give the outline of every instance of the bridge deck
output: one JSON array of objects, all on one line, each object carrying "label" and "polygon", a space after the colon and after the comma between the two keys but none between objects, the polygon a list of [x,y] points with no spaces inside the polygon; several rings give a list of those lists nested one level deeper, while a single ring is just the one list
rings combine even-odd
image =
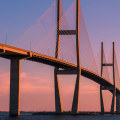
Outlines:
[{"label": "bridge deck", "polygon": [[[73,70],[77,69],[77,66],[73,64],[63,61],[59,59],[58,59],[48,56],[41,54],[26,50],[22,49],[7,45],[3,44],[0,43],[0,57],[2,57],[8,59],[13,59],[11,58],[16,57],[20,59],[24,59],[36,62],[42,63],[56,67],[58,67],[64,69],[69,69]],[[81,75],[88,78],[101,85],[105,87],[113,87],[113,85],[104,78],[97,74],[91,71],[84,68],[81,68]],[[118,92],[120,92],[120,91],[117,87],[116,90]]]}]

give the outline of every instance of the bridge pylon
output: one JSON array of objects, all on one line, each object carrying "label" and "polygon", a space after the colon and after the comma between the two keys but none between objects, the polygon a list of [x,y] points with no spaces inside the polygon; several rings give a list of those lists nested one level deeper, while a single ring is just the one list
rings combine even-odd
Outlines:
[{"label": "bridge pylon", "polygon": [[116,92],[116,113],[120,113],[120,93],[118,92]]},{"label": "bridge pylon", "polygon": [[101,85],[100,88],[100,99],[101,109],[101,113],[104,113],[105,112],[104,108],[104,104],[102,90],[107,90],[112,91],[113,96],[112,97],[111,109],[110,112],[113,113],[114,113],[115,101],[116,92],[115,79],[115,68],[114,67],[115,63],[115,59],[114,61],[115,55],[114,42],[113,43],[113,52],[112,59],[112,63],[104,63],[103,60],[104,59],[103,56],[103,49],[104,51],[103,45],[103,41],[101,44],[101,76],[103,76],[103,67],[108,67],[108,66],[112,67],[113,71],[112,69],[113,73],[113,87],[105,86],[107,87],[105,87]]},{"label": "bridge pylon", "polygon": [[79,38],[79,0],[76,0],[76,30],[61,30],[60,26],[61,18],[61,0],[57,0],[57,34],[56,47],[55,58],[59,59],[59,53],[60,39],[60,35],[76,35],[76,46],[77,62],[77,69],[73,70],[74,69],[68,69],[60,70],[59,68],[55,68],[54,70],[54,74],[55,90],[55,108],[57,113],[62,112],[63,112],[61,99],[60,95],[59,82],[58,75],[70,75],[74,74],[77,75],[75,88],[73,100],[72,107],[72,113],[76,113],[78,112],[79,98],[79,88],[81,71],[80,64],[80,55]]},{"label": "bridge pylon", "polygon": [[21,64],[21,60],[19,58],[15,58],[15,57],[11,59],[10,66],[10,103],[9,112],[10,116],[19,116],[20,114],[20,76]]}]

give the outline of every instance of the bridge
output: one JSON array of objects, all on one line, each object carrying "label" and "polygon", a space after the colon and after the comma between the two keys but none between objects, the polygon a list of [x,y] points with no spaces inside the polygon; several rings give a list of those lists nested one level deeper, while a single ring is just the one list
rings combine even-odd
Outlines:
[{"label": "bridge", "polygon": [[[120,91],[115,85],[114,65],[114,42],[113,45],[113,63],[104,63],[103,60],[103,43],[101,44],[101,76],[91,70],[81,67],[80,60],[80,55],[79,36],[79,0],[76,0],[76,29],[74,30],[61,30],[60,24],[61,20],[60,21],[61,13],[61,0],[57,0],[57,33],[56,48],[55,57],[53,57],[35,52],[8,45],[0,43],[0,57],[11,60],[10,71],[10,116],[14,115],[16,116],[20,115],[20,76],[21,60],[27,60],[35,62],[41,63],[55,67],[54,73],[55,91],[55,104],[56,112],[59,113],[63,112],[60,94],[59,88],[59,84],[58,75],[77,75],[76,83],[75,88],[73,99],[72,108],[71,113],[77,113],[78,111],[79,97],[79,92],[80,76],[83,76],[99,84],[100,86],[100,90],[101,112],[104,113],[104,105],[103,101],[102,90],[109,90],[113,95],[111,107],[111,113],[117,112],[118,114],[120,111]],[[76,45],[77,61],[77,65],[65,61],[60,59],[59,58],[60,36],[62,35],[75,35],[76,37]],[[107,79],[102,76],[103,71],[102,70],[104,66],[112,66],[113,68],[113,79],[114,83],[113,84],[107,80]],[[114,111],[115,101],[115,95],[116,97],[116,111]]]}]

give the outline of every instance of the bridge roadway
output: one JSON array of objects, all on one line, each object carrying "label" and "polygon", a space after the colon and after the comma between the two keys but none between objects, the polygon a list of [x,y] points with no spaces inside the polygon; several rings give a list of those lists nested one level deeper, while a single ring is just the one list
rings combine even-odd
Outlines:
[{"label": "bridge roadway", "polygon": [[[15,47],[9,45],[1,44],[0,42],[0,57],[2,57],[8,59],[12,59],[14,56],[14,58],[16,57],[20,59],[24,59],[32,61],[41,63],[56,67],[63,68],[61,69],[76,70],[77,68],[77,66],[73,64],[63,61],[59,59],[54,58],[52,57],[37,53],[30,51]],[[105,88],[107,87],[112,88],[113,86],[113,84],[109,82],[104,78],[97,74],[91,71],[81,67],[81,75],[92,80],[97,83],[105,87]],[[120,93],[120,91],[117,87],[115,92]],[[109,89],[110,92],[113,92],[111,91],[113,90]]]}]

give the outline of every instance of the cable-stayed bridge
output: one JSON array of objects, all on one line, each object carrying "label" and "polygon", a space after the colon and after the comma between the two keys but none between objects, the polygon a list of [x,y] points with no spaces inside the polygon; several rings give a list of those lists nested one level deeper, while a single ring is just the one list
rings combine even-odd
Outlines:
[{"label": "cable-stayed bridge", "polygon": [[[20,113],[20,64],[21,60],[27,60],[41,63],[55,67],[54,72],[55,94],[55,104],[56,112],[59,113],[63,112],[63,111],[60,92],[59,87],[59,82],[58,75],[75,75],[77,76],[76,80],[75,89],[74,93],[72,106],[71,113],[78,113],[79,96],[80,76],[83,76],[90,79],[99,84],[100,84],[100,94],[101,108],[101,112],[104,113],[104,104],[103,99],[102,90],[108,90],[113,94],[111,106],[111,113],[115,112],[114,108],[115,106],[115,96],[116,98],[116,112],[120,113],[120,92],[119,88],[116,87],[115,80],[119,78],[115,76],[116,65],[117,67],[114,44],[113,42],[113,46],[112,63],[107,63],[105,59],[104,51],[103,46],[103,42],[101,45],[101,75],[98,74],[95,67],[96,67],[96,63],[95,62],[94,57],[91,46],[90,47],[90,42],[87,34],[83,17],[82,12],[80,8],[80,5],[79,0],[75,0],[66,13],[64,13],[64,11],[61,5],[61,0],[57,0],[57,4],[56,1],[35,24],[30,29],[26,31],[21,38],[17,40],[11,45],[13,46],[0,43],[0,57],[2,57],[6,59],[10,59],[11,63],[10,76],[10,115],[19,115]],[[45,43],[45,45],[49,46],[49,45],[53,47],[55,49],[54,54],[55,52],[55,57],[51,56],[53,55],[48,55],[37,52],[32,52],[35,50],[27,50],[23,47],[24,48],[15,47],[17,43],[20,46],[21,40],[24,44],[24,40],[30,40],[30,46],[31,48],[32,44],[31,40],[34,39],[33,40],[37,39],[36,35],[37,36],[41,37],[44,42],[38,43],[39,38],[36,42],[35,46],[36,49],[38,44],[39,44],[43,45],[43,46],[41,46],[42,49]],[[103,69],[107,66],[111,66],[113,69],[113,83],[110,82],[107,78],[103,76],[104,72]],[[75,53],[75,55],[73,59],[77,61],[75,62],[69,62],[69,58],[68,56],[68,60],[62,58],[65,51],[68,46],[71,50],[72,49],[71,45],[75,47],[74,52],[69,51],[65,54],[71,54]],[[46,16],[51,17],[49,13],[54,11],[55,13],[57,10],[57,16],[56,25],[53,20],[48,20],[50,23],[47,24],[47,26],[45,25],[46,21]],[[73,15],[71,19],[75,19],[75,23],[72,27],[71,25],[72,24],[67,22],[67,16],[65,15],[71,15],[73,11],[73,7],[75,12]],[[62,46],[62,49],[60,44],[62,41],[64,36],[68,38],[65,38],[70,41],[68,42],[63,42],[62,45],[68,45],[66,47]],[[55,47],[52,43],[52,34],[54,34],[55,38]],[[57,9],[55,12],[54,5],[57,5]],[[83,62],[85,66],[89,66],[88,68],[84,67]],[[108,75],[107,69],[105,74]],[[50,39],[48,44],[47,41],[48,39]],[[84,45],[81,41],[85,42]],[[43,24],[44,28],[41,26]],[[90,63],[88,62],[93,61]],[[41,36],[38,35],[41,34]],[[24,45],[27,46],[27,44]],[[80,49],[83,48],[83,50]],[[40,29],[41,31],[38,30]],[[87,53],[86,51],[87,48]],[[82,55],[85,54],[84,56]]]}]

